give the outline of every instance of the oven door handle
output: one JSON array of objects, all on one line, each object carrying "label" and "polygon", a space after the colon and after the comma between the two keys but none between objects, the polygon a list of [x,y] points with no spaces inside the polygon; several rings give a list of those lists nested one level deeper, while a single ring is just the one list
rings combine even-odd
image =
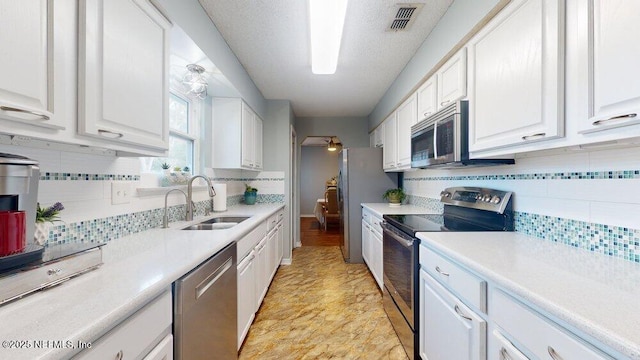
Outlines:
[{"label": "oven door handle", "polygon": [[391,226],[387,224],[387,223],[383,221],[381,225],[383,229],[383,234],[389,236],[393,239],[397,241],[403,246],[407,248],[411,248],[413,245],[415,240],[412,238],[408,237],[404,237],[391,230],[390,229]]}]

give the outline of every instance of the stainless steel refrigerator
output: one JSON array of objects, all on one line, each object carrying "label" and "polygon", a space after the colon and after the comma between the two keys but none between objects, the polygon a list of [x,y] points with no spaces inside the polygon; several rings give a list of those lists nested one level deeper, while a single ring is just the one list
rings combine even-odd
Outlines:
[{"label": "stainless steel refrigerator", "polygon": [[382,159],[383,153],[381,148],[344,148],[339,157],[338,201],[340,209],[341,250],[345,261],[349,263],[363,263],[362,252],[361,231],[362,211],[360,203],[383,202],[382,195],[388,189],[398,187],[398,177],[397,173],[384,173]]}]

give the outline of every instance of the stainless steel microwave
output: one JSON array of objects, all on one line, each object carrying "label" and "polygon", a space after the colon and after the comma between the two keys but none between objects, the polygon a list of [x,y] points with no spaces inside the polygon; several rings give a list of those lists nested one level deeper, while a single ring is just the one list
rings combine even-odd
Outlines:
[{"label": "stainless steel microwave", "polygon": [[469,135],[468,126],[469,121],[468,100],[459,100],[418,123],[411,128],[411,168],[452,168],[466,166],[481,166],[513,164],[513,159],[469,159],[468,142]]}]

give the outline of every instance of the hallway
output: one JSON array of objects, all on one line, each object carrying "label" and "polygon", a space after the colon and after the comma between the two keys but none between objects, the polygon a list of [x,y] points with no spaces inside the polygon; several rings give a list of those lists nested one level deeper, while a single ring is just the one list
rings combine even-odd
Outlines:
[{"label": "hallway", "polygon": [[345,264],[338,246],[304,246],[293,250],[293,265],[280,267],[251,328],[239,355],[239,359],[407,359],[382,307],[381,293],[378,289],[365,264]]}]

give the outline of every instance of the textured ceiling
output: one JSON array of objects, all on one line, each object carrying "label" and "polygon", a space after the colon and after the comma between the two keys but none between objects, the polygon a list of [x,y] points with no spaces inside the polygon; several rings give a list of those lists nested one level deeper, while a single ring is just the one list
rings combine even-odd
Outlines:
[{"label": "textured ceiling", "polygon": [[410,3],[405,1],[371,0],[349,0],[337,71],[332,75],[315,75],[311,73],[308,19],[308,2],[301,0],[199,0],[205,10],[266,99],[290,99],[295,114],[299,117],[310,117],[367,116],[372,110],[451,4],[452,0],[430,0],[412,1],[424,5],[407,31],[393,32],[386,30],[395,15],[398,3]]}]

